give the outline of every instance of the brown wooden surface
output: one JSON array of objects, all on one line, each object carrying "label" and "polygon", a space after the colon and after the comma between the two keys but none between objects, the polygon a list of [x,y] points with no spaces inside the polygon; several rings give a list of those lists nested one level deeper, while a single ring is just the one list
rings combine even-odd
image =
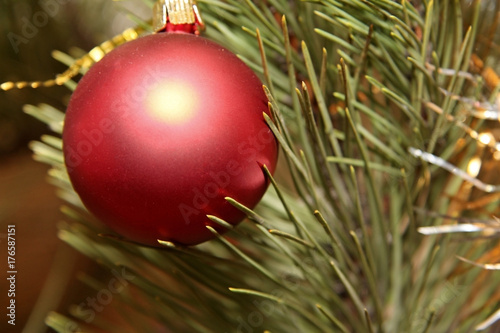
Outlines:
[{"label": "brown wooden surface", "polygon": [[[0,163],[0,277],[0,332],[21,332],[27,320],[44,287],[49,286],[50,290],[42,301],[41,312],[34,320],[42,323],[47,311],[55,309],[53,306],[64,309],[71,298],[75,298],[75,290],[80,287],[72,277],[74,270],[85,270],[86,262],[83,258],[57,238],[57,223],[65,218],[59,209],[62,202],[56,197],[55,188],[47,183],[46,178],[47,166],[32,160],[30,152],[26,150],[1,158]],[[17,272],[16,281],[16,327],[7,324],[6,309],[8,302],[7,292],[9,288],[6,280],[7,264],[7,225],[16,225],[16,268]],[[73,287],[67,287],[63,284],[69,279]],[[52,275],[47,279],[52,269]]]}]

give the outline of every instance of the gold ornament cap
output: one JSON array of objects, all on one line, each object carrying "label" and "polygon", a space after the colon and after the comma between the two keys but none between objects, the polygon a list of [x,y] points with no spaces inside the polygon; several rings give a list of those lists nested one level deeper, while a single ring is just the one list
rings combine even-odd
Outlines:
[{"label": "gold ornament cap", "polygon": [[154,32],[164,32],[162,31],[173,32],[177,31],[182,32],[187,32],[197,34],[205,28],[197,6],[195,0],[160,0],[155,3],[153,10],[153,28]]}]

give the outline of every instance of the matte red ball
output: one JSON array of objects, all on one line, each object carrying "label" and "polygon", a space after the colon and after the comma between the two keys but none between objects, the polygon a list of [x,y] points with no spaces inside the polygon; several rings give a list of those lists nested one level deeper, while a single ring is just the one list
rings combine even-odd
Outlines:
[{"label": "matte red ball", "polygon": [[157,239],[188,245],[198,244],[214,237],[205,225],[210,225],[222,232],[222,228],[207,219],[206,214],[214,215],[235,225],[243,219],[243,214],[226,201],[224,197],[232,197],[248,207],[254,207],[262,197],[268,184],[262,169],[263,164],[274,172],[278,151],[277,142],[262,116],[268,109],[268,102],[258,78],[247,66],[232,53],[219,45],[202,37],[180,33],[161,33],[140,38],[118,47],[93,66],[80,81],[68,105],[63,134],[63,148],[66,164],[72,185],[89,211],[124,238],[143,244],[158,246]]}]

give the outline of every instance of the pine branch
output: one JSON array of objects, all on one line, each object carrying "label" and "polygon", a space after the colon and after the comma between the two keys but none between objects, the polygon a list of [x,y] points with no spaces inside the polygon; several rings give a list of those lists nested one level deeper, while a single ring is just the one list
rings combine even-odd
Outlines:
[{"label": "pine branch", "polygon": [[[93,321],[90,329],[155,331],[156,327],[171,327],[173,331],[212,332],[251,330],[278,332],[447,332],[467,332],[492,326],[498,315],[498,273],[455,259],[459,256],[486,264],[486,260],[498,260],[498,234],[491,234],[491,225],[475,225],[476,237],[465,240],[446,233],[457,224],[455,218],[487,220],[496,213],[498,197],[471,188],[471,179],[494,176],[498,151],[493,131],[495,123],[480,117],[477,103],[487,103],[487,110],[498,117],[498,84],[481,83],[485,68],[475,69],[472,52],[482,46],[480,19],[484,11],[478,0],[470,5],[446,1],[428,1],[348,0],[300,1],[270,0],[266,2],[204,0],[199,4],[208,28],[206,35],[233,50],[265,79],[272,117],[264,118],[281,144],[283,163],[274,178],[264,169],[273,185],[255,211],[227,197],[228,201],[247,215],[248,221],[218,239],[191,249],[164,242],[164,249],[150,249],[115,238],[97,236],[104,230],[81,211],[81,206],[64,172],[60,140],[52,136],[32,145],[38,160],[52,165],[51,178],[60,188],[60,195],[77,208],[65,210],[72,223],[61,225],[60,238],[84,254],[98,261],[108,270],[126,269],[132,277],[128,290],[115,295],[121,302],[110,306],[122,312],[120,326],[110,327],[101,319]],[[57,135],[61,133],[63,114],[46,105],[25,107],[27,112],[50,125]],[[46,322],[58,332],[77,321],[52,313]],[[500,57],[495,43],[481,54],[486,65]],[[479,160],[483,173],[470,174],[469,163]],[[106,287],[87,276],[83,281],[98,291]],[[82,328],[88,328],[84,317],[73,311]],[[227,226],[218,216],[209,216],[216,223]],[[492,133],[486,144],[479,133]],[[57,53],[57,58],[68,63],[68,58]],[[498,34],[490,33],[488,43]]]}]

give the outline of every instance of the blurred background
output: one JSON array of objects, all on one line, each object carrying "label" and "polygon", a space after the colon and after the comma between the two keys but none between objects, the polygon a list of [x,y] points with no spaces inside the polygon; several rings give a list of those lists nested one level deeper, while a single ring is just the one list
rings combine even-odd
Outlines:
[{"label": "blurred background", "polygon": [[[42,123],[23,113],[22,108],[25,104],[47,103],[63,111],[71,95],[66,87],[48,88],[0,91],[0,277],[0,308],[4,309],[8,305],[7,264],[7,225],[16,225],[16,268],[18,272],[16,283],[16,327],[9,326],[3,310],[1,311],[0,332],[23,332],[23,327],[28,323],[25,333],[50,332],[41,324],[49,310],[59,309],[63,313],[69,304],[77,304],[85,300],[85,292],[75,278],[81,270],[94,270],[93,265],[57,239],[57,224],[65,219],[60,210],[62,201],[58,199],[54,188],[46,182],[47,166],[33,161],[28,146],[29,142],[37,139],[43,134],[50,134],[50,130]],[[131,12],[142,18],[150,18],[150,9],[140,0],[113,1],[109,0],[0,0],[0,83],[7,81],[26,81],[51,79],[68,68],[51,58],[51,51],[56,50],[71,54],[77,54],[90,49],[135,24],[126,15]]]}]

